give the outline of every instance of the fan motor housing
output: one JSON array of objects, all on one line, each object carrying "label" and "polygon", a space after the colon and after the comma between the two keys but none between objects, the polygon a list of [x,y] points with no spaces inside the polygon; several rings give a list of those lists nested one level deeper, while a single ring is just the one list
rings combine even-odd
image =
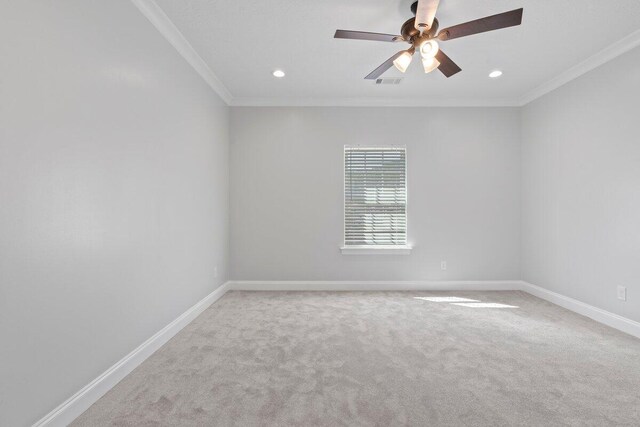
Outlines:
[{"label": "fan motor housing", "polygon": [[[416,39],[420,37],[420,32],[415,27],[415,17],[408,20],[402,25],[401,30],[401,34],[405,41],[413,44]],[[435,18],[429,30],[425,31],[422,38],[434,38],[439,28],[439,24],[437,18]]]}]

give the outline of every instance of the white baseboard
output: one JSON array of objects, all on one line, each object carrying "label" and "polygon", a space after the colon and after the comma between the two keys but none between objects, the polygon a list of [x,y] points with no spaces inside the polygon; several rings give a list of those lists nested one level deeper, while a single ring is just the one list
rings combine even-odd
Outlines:
[{"label": "white baseboard", "polygon": [[212,304],[224,295],[229,289],[229,281],[215,290],[189,309],[126,356],[36,423],[33,427],[51,427],[66,426],[81,414],[134,369],[150,356]]},{"label": "white baseboard", "polygon": [[484,291],[507,290],[521,290],[521,280],[506,280],[504,281],[233,281],[229,282],[231,290],[258,291]]},{"label": "white baseboard", "polygon": [[596,321],[636,337],[640,338],[640,323],[596,307],[587,304],[569,297],[557,293],[521,280],[521,290],[535,296],[592,319]]}]

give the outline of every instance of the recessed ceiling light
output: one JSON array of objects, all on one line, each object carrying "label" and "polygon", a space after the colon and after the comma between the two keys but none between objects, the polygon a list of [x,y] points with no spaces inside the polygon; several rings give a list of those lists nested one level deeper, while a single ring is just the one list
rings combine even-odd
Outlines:
[{"label": "recessed ceiling light", "polygon": [[503,74],[502,71],[498,70],[494,70],[496,71],[492,71],[489,75],[490,78],[497,78],[501,76]]},{"label": "recessed ceiling light", "polygon": [[273,72],[273,76],[278,77],[276,78],[281,78],[285,76],[285,75],[284,71],[280,70],[276,70]]}]

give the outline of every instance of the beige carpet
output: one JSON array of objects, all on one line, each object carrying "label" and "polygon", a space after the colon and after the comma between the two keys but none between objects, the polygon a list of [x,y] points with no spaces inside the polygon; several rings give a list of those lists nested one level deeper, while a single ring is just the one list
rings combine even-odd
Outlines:
[{"label": "beige carpet", "polygon": [[[275,292],[230,292],[213,305],[76,420],[75,426],[501,426],[577,426],[640,425],[640,341],[522,292],[377,292],[373,293]],[[451,302],[428,298],[453,296],[474,301]],[[488,306],[478,304],[504,304],[512,307]]]}]

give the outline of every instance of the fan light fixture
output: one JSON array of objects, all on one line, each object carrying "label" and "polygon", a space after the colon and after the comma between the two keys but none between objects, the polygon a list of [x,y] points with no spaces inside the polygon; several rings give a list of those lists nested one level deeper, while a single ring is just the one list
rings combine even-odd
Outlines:
[{"label": "fan light fixture", "polygon": [[439,46],[436,40],[427,40],[420,45],[420,52],[423,58],[431,58],[435,57],[439,50]]},{"label": "fan light fixture", "polygon": [[434,66],[448,78],[453,76],[460,72],[461,68],[441,50],[438,43],[487,32],[521,25],[523,16],[523,8],[516,9],[455,25],[441,29],[436,16],[440,0],[417,0],[412,3],[410,9],[413,16],[402,24],[399,33],[391,34],[337,29],[333,37],[340,39],[363,40],[396,43],[407,43],[411,46],[409,50],[401,50],[381,64],[364,78],[368,80],[377,80],[388,70],[394,66],[404,74],[410,64],[415,51],[419,50],[426,73],[432,71]]},{"label": "fan light fixture", "polygon": [[414,51],[411,49],[405,51],[397,58],[393,62],[394,65],[400,72],[405,73],[408,67],[412,61]]},{"label": "fan light fixture", "polygon": [[440,62],[434,57],[430,57],[428,58],[422,58],[422,61],[425,73],[429,73],[436,69],[440,66]]}]

